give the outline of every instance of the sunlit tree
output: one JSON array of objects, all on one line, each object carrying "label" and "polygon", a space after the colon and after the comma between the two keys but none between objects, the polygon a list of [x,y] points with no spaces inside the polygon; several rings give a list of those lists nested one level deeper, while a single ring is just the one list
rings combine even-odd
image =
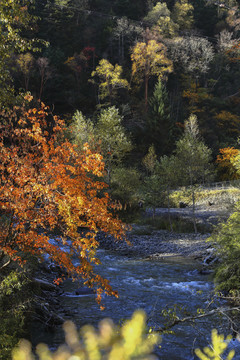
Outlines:
[{"label": "sunlit tree", "polygon": [[160,43],[155,40],[150,40],[146,42],[138,42],[135,46],[132,51],[131,57],[132,63],[132,74],[134,78],[137,83],[144,81],[145,91],[145,103],[146,109],[148,102],[148,85],[150,77],[154,77],[155,76],[160,79],[165,79],[169,73],[173,71],[172,61],[167,58],[167,50],[164,44]]},{"label": "sunlit tree", "polygon": [[129,88],[128,80],[121,78],[122,72],[122,67],[117,64],[115,66],[110,63],[107,59],[101,59],[95,71],[93,71],[91,75],[94,83],[98,84],[99,88],[99,98],[102,100],[108,98],[111,105],[113,99],[116,95],[118,90],[122,88]]},{"label": "sunlit tree", "polygon": [[180,0],[176,1],[173,8],[172,17],[175,24],[177,24],[178,30],[182,31],[184,30],[188,30],[192,28],[194,19],[193,18],[193,12],[194,8],[192,4],[190,4],[188,0]]},{"label": "sunlit tree", "polygon": [[[101,181],[104,174],[104,163],[100,154],[90,150],[86,143],[80,154],[63,136],[64,123],[56,115],[50,120],[49,109],[42,103],[40,108],[16,107],[12,110],[0,112],[0,204],[1,214],[5,216],[5,221],[1,222],[0,233],[0,271],[8,265],[10,261],[18,261],[19,265],[25,263],[27,254],[31,254],[43,260],[46,256],[56,264],[72,278],[83,278],[85,285],[96,288],[98,301],[104,291],[110,295],[116,295],[107,281],[95,272],[94,264],[99,264],[96,254],[98,243],[96,236],[99,230],[113,235],[117,240],[124,236],[124,228],[121,222],[112,216],[115,206],[108,196],[105,183]],[[57,229],[59,233],[54,242],[50,241],[50,233]]]},{"label": "sunlit tree", "polygon": [[102,155],[104,160],[107,173],[108,174],[107,179],[108,184],[112,183],[111,182],[111,175],[113,168],[113,166],[119,164],[126,154],[132,149],[132,145],[130,140],[122,124],[123,119],[118,109],[114,106],[108,108],[101,111],[100,115],[95,128],[95,138],[99,143],[100,151]]},{"label": "sunlit tree", "polygon": [[224,180],[237,179],[239,178],[239,174],[236,169],[235,164],[236,159],[240,152],[238,149],[231,147],[227,147],[229,148],[225,148],[219,149],[220,154],[217,157],[217,163],[222,174],[223,171],[222,178]]},{"label": "sunlit tree", "polygon": [[171,13],[167,6],[168,5],[164,2],[157,2],[157,4],[152,8],[144,19],[158,34],[164,37],[170,38],[174,36],[177,29],[176,25],[172,19],[171,17]]},{"label": "sunlit tree", "polygon": [[200,138],[199,134],[199,130],[196,115],[191,114],[189,118],[185,123],[185,129],[184,133],[181,138],[177,141],[176,146],[175,156],[176,162],[176,171],[178,178],[179,184],[185,185],[189,185],[191,189],[192,197],[193,216],[193,220],[195,232],[197,232],[195,213],[195,185],[199,184],[204,182],[211,172],[210,162],[211,160],[211,151],[204,143]]}]

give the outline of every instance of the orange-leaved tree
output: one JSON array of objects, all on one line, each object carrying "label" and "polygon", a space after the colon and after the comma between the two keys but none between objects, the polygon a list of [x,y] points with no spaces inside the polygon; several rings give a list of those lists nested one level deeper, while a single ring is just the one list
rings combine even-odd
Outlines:
[{"label": "orange-leaved tree", "polygon": [[[84,284],[96,288],[98,302],[104,290],[108,295],[118,295],[112,289],[108,281],[95,272],[94,265],[100,263],[95,254],[99,244],[96,238],[97,232],[102,231],[112,235],[117,239],[124,239],[125,227],[121,221],[114,217],[114,205],[108,195],[105,184],[101,180],[104,170],[104,164],[100,154],[91,152],[86,143],[80,154],[64,137],[64,122],[56,116],[51,117],[48,109],[44,104],[40,104],[38,108],[30,108],[30,104],[26,103],[21,107],[16,107],[11,110],[3,110],[0,114],[0,210],[6,221],[1,221],[0,230],[0,271],[10,259],[22,263],[26,261],[24,256],[29,253],[43,259],[46,255],[69,275],[74,278],[80,277],[84,279]],[[49,234],[57,229],[61,236],[55,236],[55,242],[50,240]]]},{"label": "orange-leaved tree", "polygon": [[235,167],[234,166],[234,161],[239,154],[240,152],[239,150],[234,148],[235,147],[229,147],[225,148],[219,149],[220,155],[217,156],[217,161],[220,170],[222,174],[222,179],[225,180],[230,180],[239,179],[239,175]]},{"label": "orange-leaved tree", "polygon": [[235,62],[236,62],[240,60],[240,41],[237,42],[226,52],[228,56],[230,61]]}]

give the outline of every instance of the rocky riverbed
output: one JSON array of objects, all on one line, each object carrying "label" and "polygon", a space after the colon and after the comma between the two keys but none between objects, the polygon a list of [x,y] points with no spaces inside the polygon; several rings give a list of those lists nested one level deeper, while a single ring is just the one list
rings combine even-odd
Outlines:
[{"label": "rocky riverbed", "polygon": [[150,235],[134,235],[134,231],[141,231],[141,226],[133,226],[133,232],[129,232],[127,237],[130,243],[130,245],[123,241],[116,241],[108,236],[102,236],[100,240],[100,246],[105,249],[115,251],[122,255],[145,258],[154,258],[154,259],[172,256],[176,256],[189,257],[201,259],[208,255],[211,250],[212,252],[212,244],[205,241],[211,234],[189,233],[180,233],[170,232],[166,230],[153,230]]},{"label": "rocky riverbed", "polygon": [[[127,234],[127,238],[131,245],[124,241],[116,241],[110,236],[105,236],[102,234],[99,236],[100,246],[105,249],[115,251],[122,255],[152,259],[160,259],[166,257],[174,257],[178,256],[192,258],[200,260],[205,264],[214,261],[213,251],[215,246],[210,242],[206,241],[210,236],[211,232],[203,233],[195,233],[191,232],[187,233],[177,232],[173,232],[165,230],[157,230],[148,226],[132,224],[132,229]],[[229,214],[223,207],[213,207],[205,208],[198,206],[195,214],[198,227],[205,226],[210,232],[217,223],[225,220]],[[189,224],[192,216],[192,210],[188,208],[182,209],[170,209],[170,214],[173,219],[177,217],[187,221]],[[166,217],[169,211],[164,208],[157,208],[155,214],[156,217]],[[143,217],[151,217],[152,213],[151,209],[147,209]]]}]

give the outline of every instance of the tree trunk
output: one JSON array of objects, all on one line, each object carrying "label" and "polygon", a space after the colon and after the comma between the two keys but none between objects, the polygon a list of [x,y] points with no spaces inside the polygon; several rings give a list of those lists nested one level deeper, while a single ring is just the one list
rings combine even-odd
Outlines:
[{"label": "tree trunk", "polygon": [[168,208],[168,216],[170,227],[171,233],[173,230],[171,218],[170,211],[170,196],[169,187],[167,190],[167,194]]},{"label": "tree trunk", "polygon": [[147,73],[145,76],[145,109],[147,113],[148,107],[148,85],[149,77]]},{"label": "tree trunk", "polygon": [[192,191],[192,206],[193,220],[194,230],[196,234],[197,232],[196,218],[195,209],[195,192],[194,187],[195,186],[191,185]]}]

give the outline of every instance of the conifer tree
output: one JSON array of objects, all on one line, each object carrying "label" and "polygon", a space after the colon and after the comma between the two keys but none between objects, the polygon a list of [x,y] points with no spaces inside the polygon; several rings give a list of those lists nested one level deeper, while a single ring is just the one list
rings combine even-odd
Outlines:
[{"label": "conifer tree", "polygon": [[154,144],[157,153],[162,155],[166,153],[169,149],[171,139],[171,135],[173,130],[173,125],[170,121],[169,107],[168,98],[168,94],[165,86],[161,80],[158,80],[155,86],[153,94],[149,101],[149,114],[147,120],[147,137],[148,143]]},{"label": "conifer tree", "polygon": [[195,186],[206,181],[206,177],[210,175],[210,170],[211,151],[204,143],[200,138],[199,134],[199,130],[196,115],[191,114],[189,118],[185,123],[185,128],[183,136],[177,141],[175,154],[176,158],[176,167],[178,175],[179,181],[183,185],[189,185],[191,189],[192,195],[192,200],[193,220],[195,232],[197,232],[195,212]]}]

